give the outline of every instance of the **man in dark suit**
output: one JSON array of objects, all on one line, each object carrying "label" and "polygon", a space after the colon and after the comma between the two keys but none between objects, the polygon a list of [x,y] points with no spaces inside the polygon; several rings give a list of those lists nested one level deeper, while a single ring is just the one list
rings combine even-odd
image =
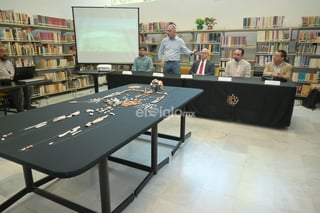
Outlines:
[{"label": "man in dark suit", "polygon": [[201,51],[201,59],[194,62],[190,71],[190,74],[203,75],[214,75],[215,71],[215,67],[214,63],[210,61],[207,59],[209,55],[209,51],[207,48],[203,48]]}]

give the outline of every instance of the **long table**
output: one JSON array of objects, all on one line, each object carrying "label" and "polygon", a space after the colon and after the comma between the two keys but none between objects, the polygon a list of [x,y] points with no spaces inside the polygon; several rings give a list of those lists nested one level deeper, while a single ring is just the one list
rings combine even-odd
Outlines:
[{"label": "long table", "polygon": [[142,83],[151,82],[152,79],[156,78],[163,81],[165,85],[180,86],[190,88],[200,88],[205,91],[198,97],[187,105],[187,110],[195,112],[196,115],[200,117],[233,121],[257,125],[279,128],[290,126],[294,103],[296,90],[296,86],[291,82],[281,82],[280,85],[267,85],[259,78],[232,78],[232,81],[221,81],[221,78],[214,76],[194,76],[190,79],[177,75],[170,75],[166,74],[162,77],[153,76],[153,73],[143,72],[133,72],[132,75],[124,75],[120,72],[111,72],[107,74],[108,87],[111,88],[130,83]]},{"label": "long table", "polygon": [[[149,174],[133,193],[128,196],[113,212],[120,212],[133,200],[135,195],[157,171],[159,167],[168,162],[168,158],[159,165],[157,158],[158,123],[177,109],[179,109],[201,93],[202,89],[195,89],[171,87],[165,87],[161,94],[153,93],[144,97],[141,101],[140,108],[132,106],[107,108],[101,98],[105,97],[104,101],[113,101],[116,105],[116,99],[123,101],[142,93],[136,87],[141,87],[142,92],[148,85],[138,85],[128,85],[91,95],[79,98],[72,102],[68,101],[20,113],[16,115],[1,118],[0,122],[7,124],[1,127],[0,136],[4,139],[0,140],[0,156],[4,158],[22,165],[25,181],[25,187],[0,205],[0,212],[6,209],[28,193],[33,192],[67,207],[79,212],[94,212],[94,211],[74,202],[65,199],[40,188],[40,186],[56,178],[69,178],[77,176],[98,164],[101,204],[101,212],[111,212],[108,167],[108,159],[129,165],[149,172]],[[140,135],[144,133],[151,128],[151,165],[149,166],[114,158],[110,155],[124,146]],[[49,175],[38,181],[33,180],[32,170],[36,170]],[[150,107],[151,102],[163,96],[164,98]],[[95,119],[107,116],[100,123]],[[54,118],[58,119],[61,115],[64,119],[53,122]],[[76,135],[70,133],[76,127]],[[91,123],[89,127],[84,126]],[[186,128],[182,124],[180,127]]]}]

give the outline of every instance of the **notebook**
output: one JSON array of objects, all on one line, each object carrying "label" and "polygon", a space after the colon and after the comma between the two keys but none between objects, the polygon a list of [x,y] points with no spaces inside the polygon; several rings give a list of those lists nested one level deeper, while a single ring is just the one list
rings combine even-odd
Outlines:
[{"label": "notebook", "polygon": [[35,66],[30,66],[26,67],[15,67],[15,74],[13,80],[16,81],[28,79],[32,79],[34,77],[35,73]]}]

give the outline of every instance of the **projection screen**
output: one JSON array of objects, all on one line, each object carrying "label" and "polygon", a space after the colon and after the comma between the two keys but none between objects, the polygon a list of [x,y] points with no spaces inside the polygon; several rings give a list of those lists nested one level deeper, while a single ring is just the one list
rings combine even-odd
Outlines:
[{"label": "projection screen", "polygon": [[77,63],[83,64],[87,63],[94,64],[104,63],[113,64],[124,64],[133,63],[134,59],[138,54],[139,44],[139,8],[109,7],[76,7],[72,7],[77,53]]}]

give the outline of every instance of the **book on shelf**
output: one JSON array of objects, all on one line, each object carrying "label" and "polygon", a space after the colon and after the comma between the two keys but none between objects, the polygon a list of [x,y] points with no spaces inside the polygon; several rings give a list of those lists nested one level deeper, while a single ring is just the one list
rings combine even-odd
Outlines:
[{"label": "book on shelf", "polygon": [[292,81],[294,82],[298,82],[302,83],[304,82],[313,83],[317,83],[318,81],[319,76],[320,72],[320,71],[316,72],[304,72],[300,71],[302,72],[293,72],[292,75]]},{"label": "book on shelf", "polygon": [[302,19],[302,27],[315,26],[320,26],[320,16],[303,16]]},{"label": "book on shelf", "polygon": [[14,58],[13,63],[15,66],[16,67],[23,67],[34,66],[34,62],[32,58]]},{"label": "book on shelf", "polygon": [[236,46],[245,46],[247,45],[246,36],[227,36],[221,35],[221,45],[225,47]]},{"label": "book on shelf", "polygon": [[283,25],[285,16],[269,16],[267,17],[244,17],[243,20],[243,28],[246,29],[267,28],[280,27],[284,26]]},{"label": "book on shelf", "polygon": [[8,10],[0,10],[0,22],[11,23],[22,24],[26,24],[24,25],[30,24],[30,18],[28,14],[26,13],[14,12],[14,10],[12,9]]},{"label": "book on shelf", "polygon": [[45,74],[41,75],[45,77],[45,79],[52,80],[53,82],[58,81],[63,81],[67,80],[67,76],[65,71],[57,71],[59,72],[47,73],[43,73]]},{"label": "book on shelf", "polygon": [[310,58],[308,66],[310,68],[320,68],[320,58]]},{"label": "book on shelf", "polygon": [[289,31],[277,30],[269,30],[265,31],[257,31],[257,42],[274,41],[287,41],[291,40],[290,35],[291,33]]},{"label": "book on shelf", "polygon": [[299,43],[297,46],[297,53],[300,54],[307,54],[316,55],[320,55],[320,44],[316,43]]},{"label": "book on shelf", "polygon": [[62,43],[66,42],[66,37],[60,32],[49,32],[39,31],[34,33],[34,37],[38,40],[41,40],[43,42],[49,42],[58,43]]},{"label": "book on shelf", "polygon": [[[60,18],[48,16],[38,15],[34,15],[33,18],[33,24],[36,25],[41,25],[45,26],[54,27],[68,28],[68,23],[67,19]],[[70,21],[69,25],[70,27],[70,23],[71,23]]]},{"label": "book on shelf", "polygon": [[167,25],[168,27],[169,22],[151,22],[149,23],[141,23],[139,24],[140,32],[163,32],[167,30]]},{"label": "book on shelf", "polygon": [[255,64],[258,66],[263,66],[270,62],[272,62],[272,56],[270,55],[259,55],[255,57],[257,58],[256,59]]},{"label": "book on shelf", "polygon": [[299,41],[310,42],[320,42],[320,31],[316,31],[302,32],[300,30],[298,37]]},{"label": "book on shelf", "polygon": [[220,43],[220,41],[221,33],[213,32],[196,32],[195,35],[194,41],[198,43],[211,43],[215,42]]},{"label": "book on shelf", "polygon": [[308,84],[303,84],[301,88],[301,90],[300,95],[304,97],[307,97],[309,94],[311,90],[311,86]]}]

